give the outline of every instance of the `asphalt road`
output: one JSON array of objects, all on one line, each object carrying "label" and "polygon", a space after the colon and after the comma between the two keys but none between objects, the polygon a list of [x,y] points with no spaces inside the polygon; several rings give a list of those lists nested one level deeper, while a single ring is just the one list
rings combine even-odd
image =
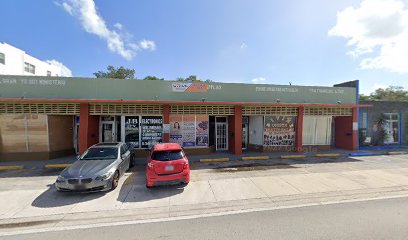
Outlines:
[{"label": "asphalt road", "polygon": [[106,227],[41,233],[4,237],[0,239],[23,239],[27,240],[36,239],[46,240],[51,239],[65,240],[80,239],[94,240],[117,239],[141,239],[145,240],[156,239],[238,239],[348,239],[408,239],[408,198],[395,198],[393,199],[379,200],[304,207],[238,214],[185,220]]}]

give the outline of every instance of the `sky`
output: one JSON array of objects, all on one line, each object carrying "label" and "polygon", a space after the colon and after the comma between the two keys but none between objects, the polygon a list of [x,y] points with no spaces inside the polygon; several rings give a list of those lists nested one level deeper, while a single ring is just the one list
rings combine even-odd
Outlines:
[{"label": "sky", "polygon": [[105,69],[108,65],[119,66],[135,69],[137,79],[151,75],[168,80],[195,75],[202,79],[210,79],[217,82],[226,82],[330,86],[337,83],[359,79],[361,92],[367,94],[380,87],[384,88],[390,85],[408,87],[408,2],[397,0],[344,0],[338,1],[316,0],[289,0],[285,1],[265,0],[171,0],[109,0],[52,0],[48,1],[16,0],[1,0],[0,42],[5,42],[16,47],[41,60],[55,60],[67,67],[76,77],[93,77],[93,73]]}]

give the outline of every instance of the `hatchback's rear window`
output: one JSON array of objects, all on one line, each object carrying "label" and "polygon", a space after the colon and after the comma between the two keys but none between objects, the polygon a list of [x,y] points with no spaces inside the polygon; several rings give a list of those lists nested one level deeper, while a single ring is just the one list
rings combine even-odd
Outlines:
[{"label": "hatchback's rear window", "polygon": [[182,151],[180,150],[174,150],[172,151],[159,151],[153,152],[152,157],[153,160],[160,161],[168,161],[182,159],[184,156]]}]

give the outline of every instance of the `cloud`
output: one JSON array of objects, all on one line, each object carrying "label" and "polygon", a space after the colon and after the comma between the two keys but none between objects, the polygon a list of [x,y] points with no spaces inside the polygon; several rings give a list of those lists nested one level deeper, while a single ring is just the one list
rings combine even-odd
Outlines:
[{"label": "cloud", "polygon": [[139,42],[139,44],[140,48],[148,50],[152,50],[152,51],[156,49],[156,47],[155,42],[148,40],[143,40]]},{"label": "cloud", "polygon": [[241,49],[244,49],[248,47],[246,43],[244,41],[240,46]]},{"label": "cloud", "polygon": [[400,0],[363,0],[358,7],[349,7],[337,13],[337,22],[335,26],[329,30],[328,35],[342,37],[348,39],[347,44],[352,50],[347,53],[355,58],[361,57],[360,69],[383,69],[391,72],[408,73],[408,11],[404,2]]},{"label": "cloud", "polygon": [[50,60],[46,60],[46,61],[48,64],[56,66],[60,68],[61,70],[61,72],[57,75],[61,76],[66,77],[72,77],[72,71],[62,63],[54,59]]},{"label": "cloud", "polygon": [[266,82],[266,78],[264,77],[259,77],[252,79],[251,82],[254,83],[262,83]]},{"label": "cloud", "polygon": [[[136,43],[132,43],[127,34],[122,33],[123,25],[119,23],[114,24],[114,26],[118,31],[113,30],[108,28],[104,20],[97,10],[94,0],[63,0],[62,4],[60,4],[65,11],[74,17],[78,18],[86,32],[97,35],[97,36],[106,41],[109,50],[120,55],[127,60],[131,60],[135,56],[137,51],[146,49],[142,47],[133,47],[137,45]],[[155,46],[154,41],[150,41]],[[151,51],[155,49],[150,48]]]}]

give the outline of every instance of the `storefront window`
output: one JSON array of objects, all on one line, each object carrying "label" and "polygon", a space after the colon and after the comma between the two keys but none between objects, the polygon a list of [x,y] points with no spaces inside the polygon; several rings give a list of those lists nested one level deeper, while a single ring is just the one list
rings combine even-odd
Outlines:
[{"label": "storefront window", "polygon": [[295,141],[295,125],[296,117],[290,116],[265,116],[264,121],[264,146],[293,146]]},{"label": "storefront window", "polygon": [[157,143],[161,143],[163,142],[162,137],[163,128],[162,123],[163,125],[162,117],[160,116],[142,116],[141,121],[141,127],[142,131],[141,140],[141,147],[144,148],[149,148],[155,144]]},{"label": "storefront window", "polygon": [[139,148],[139,117],[137,116],[126,116],[125,119],[125,142],[130,144],[132,147],[133,148]]},{"label": "storefront window", "polygon": [[170,142],[177,143],[185,147],[193,147],[197,146],[200,147],[204,147],[208,146],[209,123],[207,115],[184,115],[186,116],[178,115],[170,115]]}]

